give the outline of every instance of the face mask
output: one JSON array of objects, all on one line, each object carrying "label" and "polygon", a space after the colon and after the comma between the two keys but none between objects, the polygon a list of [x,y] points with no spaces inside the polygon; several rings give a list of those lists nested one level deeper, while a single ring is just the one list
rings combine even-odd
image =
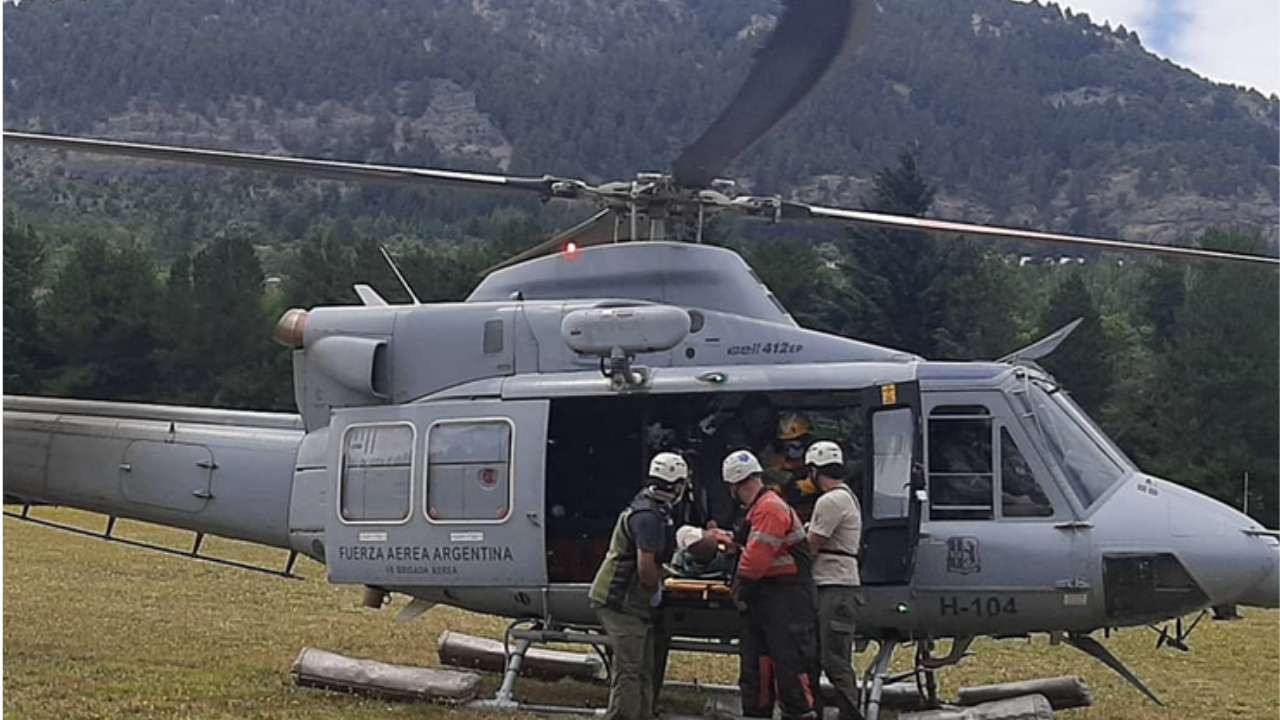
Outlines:
[{"label": "face mask", "polygon": [[785,447],[785,453],[788,459],[800,459],[804,456],[805,448],[802,442],[788,442]]},{"label": "face mask", "polygon": [[660,485],[654,485],[649,487],[649,495],[655,499],[669,506],[673,506],[681,500],[685,490],[685,483],[680,483],[675,485],[670,485],[665,488]]}]

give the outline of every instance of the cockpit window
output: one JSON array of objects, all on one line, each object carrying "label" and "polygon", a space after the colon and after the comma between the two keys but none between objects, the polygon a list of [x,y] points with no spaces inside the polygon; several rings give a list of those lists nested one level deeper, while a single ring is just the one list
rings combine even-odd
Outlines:
[{"label": "cockpit window", "polygon": [[1051,517],[1054,511],[1051,503],[1007,428],[1000,427],[1001,469],[1001,490],[1002,516],[1007,517]]},{"label": "cockpit window", "polygon": [[994,517],[993,489],[994,477],[992,434],[993,420],[990,410],[982,405],[951,405],[935,407],[930,413],[928,440],[928,471],[931,520],[988,520]]},{"label": "cockpit window", "polygon": [[1084,411],[1068,394],[1059,393],[1054,395],[1055,400],[1079,423],[1092,431],[1092,436],[1110,451],[1112,458],[1117,460],[1121,466],[1128,470],[1138,470],[1137,465]]},{"label": "cockpit window", "polygon": [[1081,412],[1060,392],[1051,394],[1033,383],[1030,393],[1034,411],[1034,422],[1040,430],[1050,453],[1083,506],[1089,507],[1123,476],[1124,468],[1109,456],[1086,430],[1088,422]]}]

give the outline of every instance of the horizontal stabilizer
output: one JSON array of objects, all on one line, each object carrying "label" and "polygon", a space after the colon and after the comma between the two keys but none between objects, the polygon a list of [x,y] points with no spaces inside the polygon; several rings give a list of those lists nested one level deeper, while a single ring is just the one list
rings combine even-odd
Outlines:
[{"label": "horizontal stabilizer", "polygon": [[1078,318],[1047,336],[1029,345],[999,359],[999,363],[1020,364],[1027,361],[1033,362],[1046,357],[1056,350],[1081,323],[1084,318]]}]

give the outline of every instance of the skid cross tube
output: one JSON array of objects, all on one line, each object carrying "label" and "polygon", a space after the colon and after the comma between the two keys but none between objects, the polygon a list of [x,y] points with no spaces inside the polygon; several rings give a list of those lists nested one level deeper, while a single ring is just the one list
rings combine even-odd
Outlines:
[{"label": "skid cross tube", "polygon": [[898,645],[898,640],[883,640],[880,644],[879,650],[875,658],[866,672],[862,686],[863,692],[862,703],[864,707],[863,713],[865,720],[878,720],[880,711],[883,691],[888,676],[892,657]]},{"label": "skid cross tube", "polygon": [[283,578],[299,580],[304,578],[292,572],[298,556],[298,551],[291,551],[284,571],[263,567],[228,559],[199,554],[205,533],[195,532],[195,539],[190,550],[182,550],[114,535],[117,516],[107,516],[107,525],[101,533],[83,528],[34,517],[30,515],[30,505],[26,503],[20,513],[4,510],[3,515],[17,520],[93,538],[190,559],[194,559]]}]

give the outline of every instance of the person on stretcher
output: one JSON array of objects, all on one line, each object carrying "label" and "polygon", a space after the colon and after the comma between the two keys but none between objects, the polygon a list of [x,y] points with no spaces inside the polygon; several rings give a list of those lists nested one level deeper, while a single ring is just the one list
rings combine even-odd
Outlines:
[{"label": "person on stretcher", "polygon": [[705,536],[702,530],[695,527],[686,526],[678,529],[676,535],[676,551],[671,562],[670,569],[675,577],[689,579],[730,581],[737,558],[732,546],[725,545],[709,534]]}]

